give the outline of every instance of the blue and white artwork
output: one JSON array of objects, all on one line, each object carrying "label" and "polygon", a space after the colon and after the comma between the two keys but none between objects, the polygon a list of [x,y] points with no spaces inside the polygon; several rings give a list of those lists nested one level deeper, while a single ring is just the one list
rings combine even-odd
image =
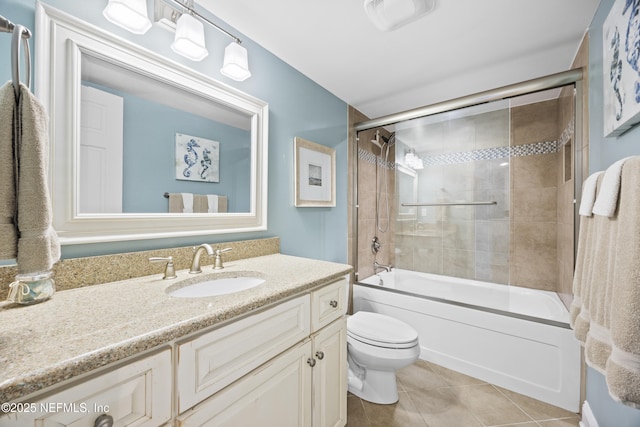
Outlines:
[{"label": "blue and white artwork", "polygon": [[203,138],[177,133],[176,134],[176,157],[175,161],[176,171],[176,179],[183,180],[206,182],[219,182],[219,142]]},{"label": "blue and white artwork", "polygon": [[605,137],[618,136],[640,121],[640,0],[616,0],[603,26],[604,124],[604,133]]}]

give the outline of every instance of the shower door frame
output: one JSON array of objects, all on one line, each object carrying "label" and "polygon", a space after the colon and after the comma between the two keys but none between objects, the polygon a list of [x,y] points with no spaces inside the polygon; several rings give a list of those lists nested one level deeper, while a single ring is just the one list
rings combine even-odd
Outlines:
[{"label": "shower door frame", "polygon": [[[503,100],[519,96],[567,86],[574,84],[574,140],[582,145],[583,137],[583,68],[576,68],[570,70],[486,91],[393,114],[355,123],[351,129],[353,133],[351,153],[351,162],[353,170],[352,197],[351,221],[353,238],[349,249],[350,259],[350,264],[354,266],[354,282],[359,281],[358,254],[358,155],[357,157],[359,132],[396,124],[401,122],[495,101]],[[573,156],[574,164],[574,263],[577,246],[579,220],[577,207],[580,203],[582,184],[582,154],[575,143]]]}]

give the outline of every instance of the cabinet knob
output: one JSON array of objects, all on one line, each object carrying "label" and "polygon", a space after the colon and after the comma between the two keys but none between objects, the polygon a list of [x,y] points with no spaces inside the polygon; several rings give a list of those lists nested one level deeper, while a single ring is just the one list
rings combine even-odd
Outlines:
[{"label": "cabinet knob", "polygon": [[317,359],[322,360],[324,357],[324,353],[321,351],[317,351],[315,354],[317,358]]},{"label": "cabinet knob", "polygon": [[102,414],[95,419],[94,423],[94,427],[112,427],[114,421],[112,416],[106,414]]},{"label": "cabinet knob", "polygon": [[334,300],[331,300],[329,304],[332,308],[336,308],[338,305],[338,301]]},{"label": "cabinet knob", "polygon": [[313,358],[309,358],[308,357],[307,362],[311,367],[314,367],[316,364],[316,360]]}]

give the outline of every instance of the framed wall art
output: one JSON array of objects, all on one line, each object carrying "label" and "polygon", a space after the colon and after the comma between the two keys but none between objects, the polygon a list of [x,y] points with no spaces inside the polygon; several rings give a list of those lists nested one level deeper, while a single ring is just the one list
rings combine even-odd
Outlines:
[{"label": "framed wall art", "polygon": [[640,121],[640,1],[616,0],[603,25],[603,46],[604,106],[604,137],[618,136],[629,129]]},{"label": "framed wall art", "polygon": [[175,156],[175,171],[176,179],[183,180],[206,182],[219,182],[219,142],[203,138],[177,133],[176,132]]},{"label": "framed wall art", "polygon": [[336,207],[335,192],[335,150],[325,146],[306,140],[302,138],[296,137],[294,141],[295,185],[295,207]]}]

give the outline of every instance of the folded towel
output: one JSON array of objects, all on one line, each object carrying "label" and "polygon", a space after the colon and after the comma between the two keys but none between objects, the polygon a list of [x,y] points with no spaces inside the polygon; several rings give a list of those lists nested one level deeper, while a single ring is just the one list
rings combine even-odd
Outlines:
[{"label": "folded towel", "polygon": [[[570,321],[576,337],[584,346],[586,363],[605,375],[609,392],[613,399],[633,407],[640,408],[640,215],[640,192],[637,187],[640,180],[640,156],[624,159],[619,182],[619,193],[612,216],[600,215],[581,217],[580,231],[573,288],[575,296],[571,306]],[[605,183],[606,173],[597,183],[597,201],[603,191],[611,192],[610,183]]]},{"label": "folded towel", "polygon": [[207,194],[208,206],[208,212],[211,213],[216,213],[219,211],[218,202],[218,196],[216,195],[209,194],[208,196]]},{"label": "folded towel", "polygon": [[50,270],[55,262],[60,259],[60,247],[56,233],[52,226],[52,216],[50,199],[48,187],[48,171],[49,149],[47,116],[44,108],[26,86],[21,84],[19,108],[20,120],[20,132],[18,136],[19,158],[18,194],[17,195],[18,213],[17,217],[20,236],[18,242],[17,264],[19,273],[23,274]]},{"label": "folded towel", "polygon": [[194,194],[193,208],[193,212],[196,213],[207,213],[208,209],[208,205],[207,198],[205,195]]},{"label": "folded towel", "polygon": [[605,172],[600,171],[590,175],[584,182],[583,185],[581,201],[579,212],[580,215],[589,217],[592,216],[593,207],[596,199],[596,186],[598,178]]},{"label": "folded towel", "polygon": [[612,280],[614,282],[610,304],[610,327],[613,349],[606,366],[606,378],[610,393],[614,399],[633,407],[640,408],[640,215],[640,192],[637,187],[640,180],[640,155],[627,160],[622,170],[617,217],[614,219],[618,222]]},{"label": "folded towel", "polygon": [[610,217],[614,215],[617,206],[620,186],[620,182],[623,165],[630,157],[626,157],[614,163],[606,170],[602,184],[602,186],[594,204],[593,211],[594,214]]},{"label": "folded towel", "polygon": [[172,213],[182,213],[183,211],[183,205],[182,194],[180,193],[169,193],[169,212]]},{"label": "folded towel", "polygon": [[17,254],[17,232],[14,217],[16,208],[14,170],[14,154],[13,133],[14,115],[16,112],[15,94],[12,82],[8,82],[0,88],[0,237],[0,259],[15,259]]},{"label": "folded towel", "polygon": [[192,213],[194,212],[193,207],[193,194],[191,193],[181,193],[182,195],[183,209],[183,213]]}]

